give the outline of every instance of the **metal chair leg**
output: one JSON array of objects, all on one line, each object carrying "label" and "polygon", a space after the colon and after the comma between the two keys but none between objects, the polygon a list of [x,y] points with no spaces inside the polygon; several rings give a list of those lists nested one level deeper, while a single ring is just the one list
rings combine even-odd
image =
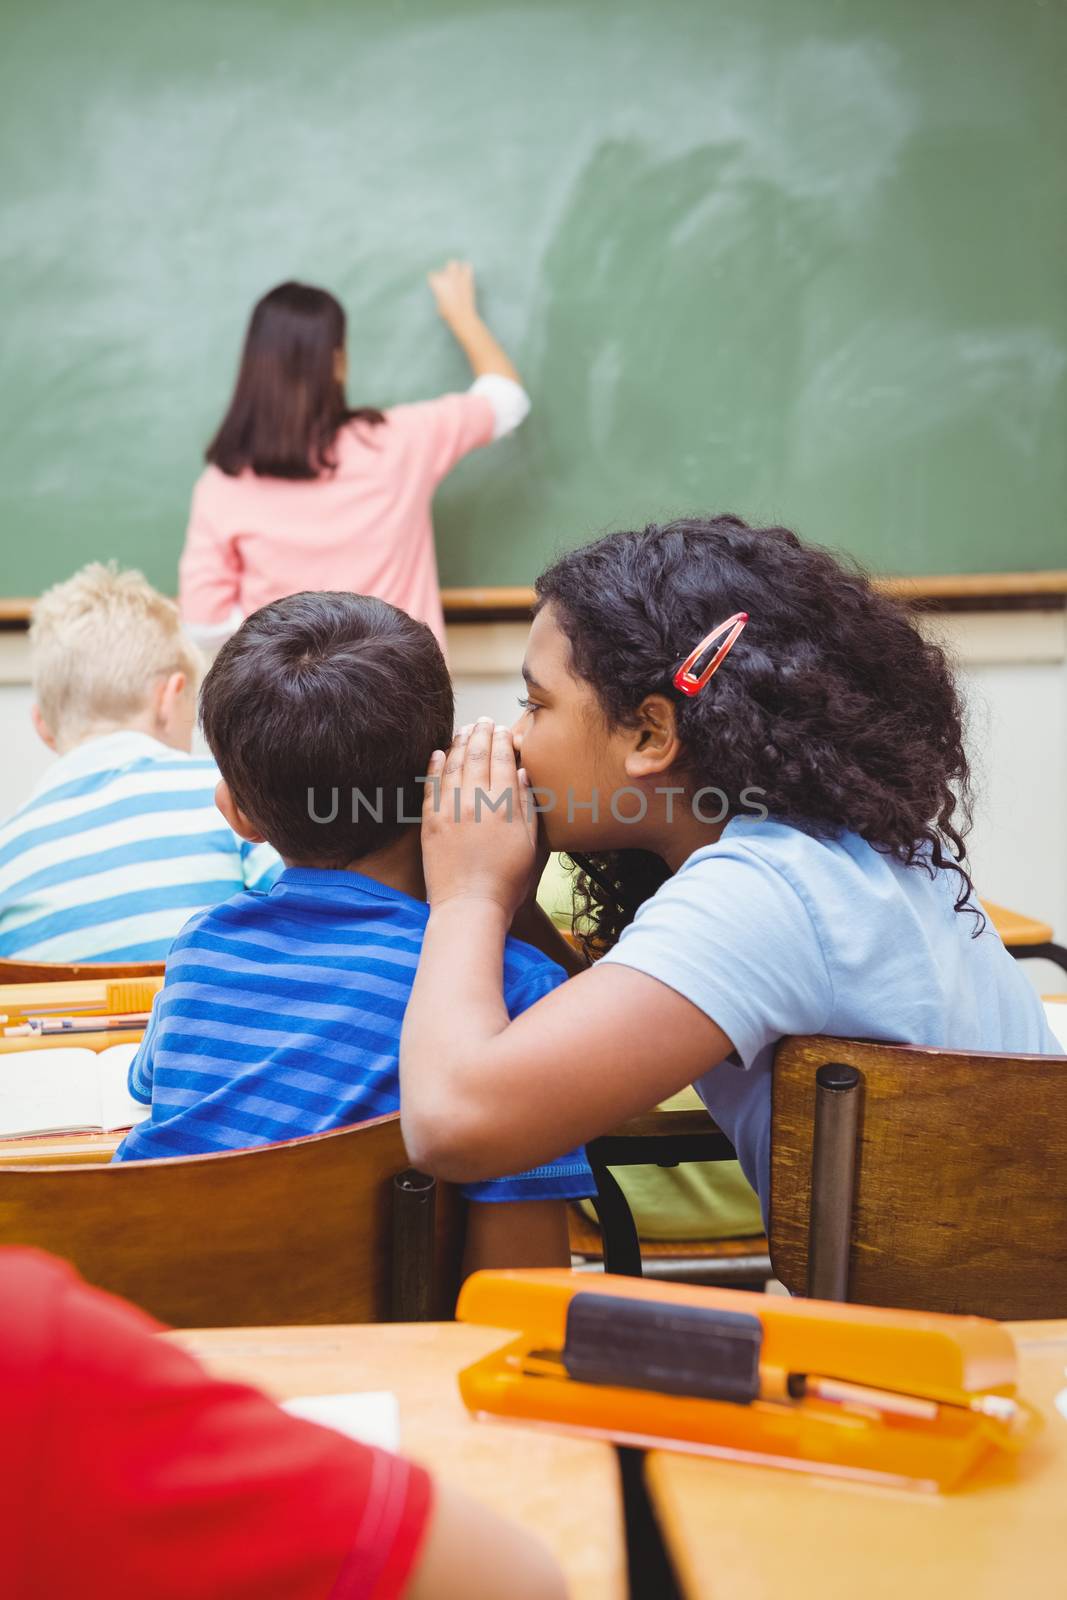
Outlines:
[{"label": "metal chair leg", "polygon": [[391,1321],[426,1321],[430,1319],[433,1305],[434,1244],[437,1182],[435,1178],[409,1168],[393,1179]]},{"label": "metal chair leg", "polygon": [[638,1277],[643,1276],[639,1238],[635,1222],[625,1195],[610,1170],[592,1158],[589,1163],[598,1189],[593,1201],[602,1235],[605,1272]]},{"label": "metal chair leg", "polygon": [[1016,960],[1035,959],[1042,959],[1057,965],[1067,973],[1067,948],[1054,942],[1028,946],[1021,945],[1009,947],[1009,952]]}]

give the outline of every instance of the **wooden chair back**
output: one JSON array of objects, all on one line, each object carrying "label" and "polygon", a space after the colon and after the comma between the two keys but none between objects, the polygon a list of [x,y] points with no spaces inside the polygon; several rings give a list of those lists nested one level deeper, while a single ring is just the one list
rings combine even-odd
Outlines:
[{"label": "wooden chair back", "polygon": [[169,1325],[191,1327],[412,1320],[452,1315],[462,1243],[462,1205],[456,1191],[411,1172],[395,1114],[347,1128],[244,1151],[109,1165],[3,1166],[0,1145],[0,1244],[36,1246],[69,1260],[89,1282],[132,1300]]},{"label": "wooden chair back", "polygon": [[[774,1060],[769,1251],[777,1277],[794,1293],[822,1292],[808,1286],[820,1250],[832,1249],[837,1221],[842,1233],[842,1298],[858,1303],[1013,1319],[1067,1317],[1067,1057],[967,1053],[820,1037],[784,1039]],[[815,1161],[817,1095],[824,1131],[834,1116],[834,1089],[816,1086],[816,1073],[838,1062],[859,1072],[853,1124],[844,1143],[821,1135],[830,1170]]]},{"label": "wooden chair back", "polygon": [[47,963],[0,959],[0,985],[34,983],[157,977],[164,973],[164,962],[130,963]]}]

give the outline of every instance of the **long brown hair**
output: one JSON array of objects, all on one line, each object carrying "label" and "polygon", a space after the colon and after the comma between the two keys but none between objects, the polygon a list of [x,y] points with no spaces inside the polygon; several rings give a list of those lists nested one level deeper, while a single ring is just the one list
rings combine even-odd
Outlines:
[{"label": "long brown hair", "polygon": [[227,411],[205,454],[207,460],[232,477],[249,467],[256,475],[289,479],[313,479],[337,465],[331,450],[339,427],[354,419],[376,426],[386,422],[382,411],[368,407],[350,409],[335,367],[336,353],[345,349],[346,318],[342,306],[330,292],[289,280],[266,293],[254,307],[247,330],[237,380]]}]

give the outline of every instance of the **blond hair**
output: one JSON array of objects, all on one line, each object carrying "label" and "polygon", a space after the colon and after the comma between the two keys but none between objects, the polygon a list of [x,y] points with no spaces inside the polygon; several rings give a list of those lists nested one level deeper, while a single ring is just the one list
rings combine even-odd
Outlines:
[{"label": "blond hair", "polygon": [[181,629],[177,606],[155,590],[138,570],[120,570],[115,562],[89,564],[67,580],[48,589],[34,606],[30,629],[33,683],[40,714],[54,736],[65,742],[85,735],[97,725],[122,726],[143,714],[157,682],[182,671],[194,691],[203,665],[198,651]]}]

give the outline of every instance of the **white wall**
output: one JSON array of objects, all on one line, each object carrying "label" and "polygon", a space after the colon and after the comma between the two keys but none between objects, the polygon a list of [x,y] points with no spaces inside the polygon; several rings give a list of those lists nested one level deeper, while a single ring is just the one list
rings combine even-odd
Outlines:
[{"label": "white wall", "polygon": [[[968,843],[980,892],[987,898],[1051,924],[1060,944],[1067,944],[1067,613],[1021,613],[937,619],[938,633],[948,619],[968,708],[970,750],[975,770],[976,803],[974,828]],[[1046,963],[1027,963],[1027,970],[1044,992],[1067,992],[1067,973]]]},{"label": "white wall", "polygon": [[[976,769],[977,799],[974,830],[969,842],[977,885],[985,897],[1052,924],[1061,943],[1067,943],[1067,611],[934,614],[923,625],[945,645],[956,662],[968,707],[971,755]],[[507,723],[515,719],[523,686],[519,672],[527,629],[523,623],[460,624],[449,629],[449,649],[457,691],[457,721],[463,723],[485,713]],[[36,738],[29,721],[28,657],[24,632],[0,633],[0,815],[6,815],[20,803],[52,758]],[[1067,993],[1067,975],[1046,964],[1026,964],[1040,989]]]}]

